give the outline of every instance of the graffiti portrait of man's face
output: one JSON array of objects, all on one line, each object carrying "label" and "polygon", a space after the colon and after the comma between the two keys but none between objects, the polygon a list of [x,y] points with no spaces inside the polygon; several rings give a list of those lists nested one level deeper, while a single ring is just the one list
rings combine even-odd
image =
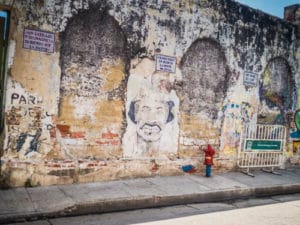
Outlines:
[{"label": "graffiti portrait of man's face", "polygon": [[173,101],[165,101],[154,96],[153,98],[149,97],[150,98],[143,98],[137,101],[131,102],[130,108],[129,115],[131,119],[137,126],[137,135],[147,142],[154,142],[159,141],[162,135],[162,132],[168,122],[172,121],[174,117],[171,110],[174,105]]}]

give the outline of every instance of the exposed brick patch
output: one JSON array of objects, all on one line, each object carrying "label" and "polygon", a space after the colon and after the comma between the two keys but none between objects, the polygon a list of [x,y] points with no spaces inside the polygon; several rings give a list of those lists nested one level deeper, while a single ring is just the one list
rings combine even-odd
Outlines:
[{"label": "exposed brick patch", "polygon": [[57,163],[53,164],[52,163],[51,167],[60,168],[61,166],[61,164]]},{"label": "exposed brick patch", "polygon": [[102,133],[102,138],[106,139],[110,139],[117,138],[119,135],[115,133],[109,132],[105,133]]},{"label": "exposed brick patch", "polygon": [[98,166],[98,163],[90,163],[86,166],[89,167],[93,167]]},{"label": "exposed brick patch", "polygon": [[72,163],[74,161],[70,160],[65,160],[62,162],[67,163]]},{"label": "exposed brick patch", "polygon": [[[67,137],[75,139],[80,138],[85,138],[86,133],[82,131],[75,131],[71,132],[71,128],[70,125],[65,125],[59,124],[56,126],[59,131],[60,131],[62,139],[63,138],[67,138]],[[50,135],[51,137],[55,137],[55,128],[54,131],[51,131],[50,129]]]},{"label": "exposed brick patch", "polygon": [[57,124],[56,126],[57,128],[60,132],[62,137],[65,138],[63,137],[68,137],[70,134],[70,126],[68,125]]},{"label": "exposed brick patch", "polygon": [[120,141],[118,140],[111,140],[110,144],[113,145],[119,145],[120,143]]},{"label": "exposed brick patch", "polygon": [[85,138],[85,132],[79,131],[77,132],[71,132],[70,137],[75,139],[78,138]]},{"label": "exposed brick patch", "polygon": [[[51,170],[57,170],[57,171],[69,169],[74,169],[76,166],[74,161],[70,160],[64,160],[62,161],[44,161],[44,165]],[[97,168],[105,166],[107,166],[107,164],[105,161],[97,160],[88,160],[80,159],[77,161],[80,165],[80,169],[93,168]]]},{"label": "exposed brick patch", "polygon": [[113,145],[115,146],[120,144],[120,141],[118,140],[99,140],[94,142],[98,143],[97,144],[106,146]]}]

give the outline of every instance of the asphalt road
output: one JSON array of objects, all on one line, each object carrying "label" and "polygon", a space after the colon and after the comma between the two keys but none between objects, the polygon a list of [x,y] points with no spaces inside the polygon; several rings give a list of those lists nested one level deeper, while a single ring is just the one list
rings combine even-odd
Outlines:
[{"label": "asphalt road", "polygon": [[26,222],[14,223],[14,225],[131,225],[135,224],[154,225],[186,225],[200,224],[203,225],[254,225],[300,225],[300,192],[299,194],[275,196],[268,198],[263,198],[236,200],[231,202],[209,203],[183,205],[168,207],[128,211],[113,213],[108,213],[96,215],[89,215],[74,217],[68,217]]},{"label": "asphalt road", "polygon": [[216,225],[214,224],[223,225],[287,225],[300,225],[300,200],[297,201],[279,203],[240,209],[236,209],[227,211],[217,212],[207,214],[203,214],[185,217],[160,221],[156,221],[147,223],[139,223],[145,225],[181,225],[185,224],[190,225],[199,225],[197,224],[206,225]]}]

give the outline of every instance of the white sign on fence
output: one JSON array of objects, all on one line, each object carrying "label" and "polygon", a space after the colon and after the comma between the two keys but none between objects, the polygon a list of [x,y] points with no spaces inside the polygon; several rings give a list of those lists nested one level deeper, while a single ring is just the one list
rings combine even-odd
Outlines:
[{"label": "white sign on fence", "polygon": [[244,77],[243,84],[247,86],[257,86],[257,77],[258,77],[256,73],[248,72],[244,72]]},{"label": "white sign on fence", "polygon": [[172,73],[175,73],[176,71],[176,57],[174,57],[163,55],[157,54],[156,57],[156,70],[161,71]]},{"label": "white sign on fence", "polygon": [[44,31],[28,29],[26,27],[23,32],[23,48],[38,51],[50,53],[53,53],[54,51],[55,41],[55,37],[54,33]]}]

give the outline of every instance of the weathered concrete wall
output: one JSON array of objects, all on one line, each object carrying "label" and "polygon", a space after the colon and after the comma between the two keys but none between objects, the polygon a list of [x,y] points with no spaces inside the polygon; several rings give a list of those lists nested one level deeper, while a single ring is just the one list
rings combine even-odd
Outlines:
[{"label": "weathered concrete wall", "polygon": [[[300,73],[299,60],[300,45],[296,35],[296,26],[229,0],[175,1],[154,0],[150,1],[92,0],[65,1],[43,0],[15,1],[11,8],[10,43],[7,88],[6,95],[4,143],[2,162],[2,177],[11,185],[42,185],[115,179],[157,175],[172,175],[182,173],[181,166],[192,163],[200,172],[203,168],[203,153],[201,149],[209,143],[217,149],[215,168],[219,172],[235,168],[237,153],[243,122],[288,123],[287,115],[296,109]],[[23,28],[37,29],[55,33],[55,53],[45,53],[22,48]],[[156,53],[176,58],[175,73],[157,71],[155,65]],[[245,70],[257,75],[257,85],[244,85],[243,78]],[[10,5],[12,1],[0,0],[1,5]],[[294,158],[300,153],[290,151],[289,157]]]}]

